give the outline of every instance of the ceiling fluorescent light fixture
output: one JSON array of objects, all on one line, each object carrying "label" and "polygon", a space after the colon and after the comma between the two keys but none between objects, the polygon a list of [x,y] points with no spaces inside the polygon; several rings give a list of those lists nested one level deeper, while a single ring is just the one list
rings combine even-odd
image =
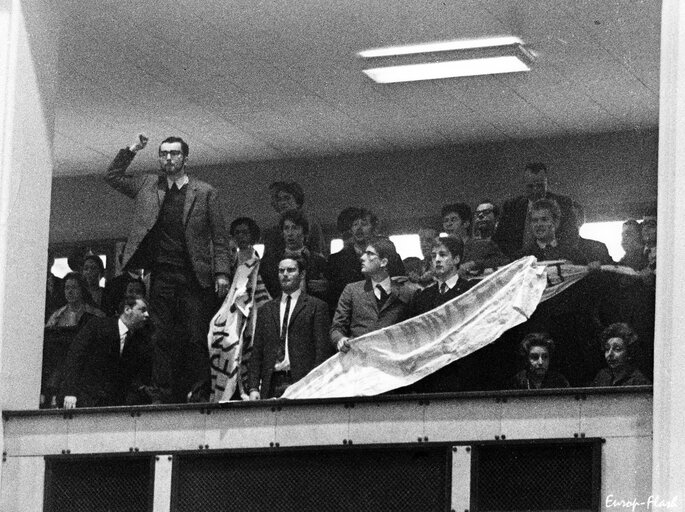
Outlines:
[{"label": "ceiling fluorescent light fixture", "polygon": [[380,66],[363,70],[365,74],[378,83],[390,83],[460,77],[528,71],[535,57],[533,53],[526,49],[519,38],[507,36],[484,39],[440,42],[363,51],[358,55],[366,59],[371,59]]},{"label": "ceiling fluorescent light fixture", "polygon": [[404,65],[376,68],[364,70],[363,72],[377,83],[391,83],[438,79],[471,76],[527,71],[531,68],[514,56],[497,57],[418,64]]},{"label": "ceiling fluorescent light fixture", "polygon": [[426,43],[367,50],[358,53],[359,57],[366,58],[389,57],[395,56],[464,50],[524,44],[522,40],[513,36],[502,36],[498,37],[475,39],[470,39],[447,41]]}]

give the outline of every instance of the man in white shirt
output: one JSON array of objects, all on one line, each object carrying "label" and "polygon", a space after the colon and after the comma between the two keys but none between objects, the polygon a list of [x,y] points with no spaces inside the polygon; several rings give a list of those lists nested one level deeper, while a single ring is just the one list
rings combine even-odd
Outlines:
[{"label": "man in white shirt", "polygon": [[327,303],[301,291],[301,283],[306,277],[306,262],[302,257],[285,257],[279,262],[278,271],[282,295],[264,304],[259,308],[255,330],[252,355],[248,367],[249,399],[255,400],[280,397],[288,386],[299,380],[329,357],[333,352],[328,342],[328,333],[330,326],[330,320]]}]

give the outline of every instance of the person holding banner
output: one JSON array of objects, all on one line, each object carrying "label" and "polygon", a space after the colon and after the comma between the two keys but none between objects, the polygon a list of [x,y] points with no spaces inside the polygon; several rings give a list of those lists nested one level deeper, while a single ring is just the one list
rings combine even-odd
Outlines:
[{"label": "person holding banner", "polygon": [[408,306],[415,291],[411,286],[405,286],[405,281],[391,280],[388,268],[390,263],[398,258],[394,243],[385,237],[375,237],[370,240],[361,256],[361,271],[366,280],[348,284],[341,294],[333,320],[330,335],[331,341],[340,352],[347,352],[350,348],[350,339],[397,323],[407,318]]},{"label": "person holding banner", "polygon": [[279,297],[264,304],[260,309],[256,325],[252,355],[248,365],[249,400],[280,397],[290,385],[299,380],[329,357],[333,352],[328,342],[328,331],[330,327],[330,320],[327,303],[300,290],[306,274],[306,261],[300,256],[290,256],[282,258],[278,265],[278,274],[282,292]]},{"label": "person holding banner", "polygon": [[[413,298],[410,305],[410,317],[415,317],[432,310],[446,303],[468,291],[475,283],[459,277],[460,262],[463,255],[464,245],[461,239],[453,236],[437,238],[433,243],[431,249],[431,261],[435,282],[432,286],[418,292]],[[456,391],[460,389],[458,378],[459,372],[458,367],[463,365],[462,361],[455,361],[411,386],[407,391],[420,393],[427,392],[441,392]]]}]

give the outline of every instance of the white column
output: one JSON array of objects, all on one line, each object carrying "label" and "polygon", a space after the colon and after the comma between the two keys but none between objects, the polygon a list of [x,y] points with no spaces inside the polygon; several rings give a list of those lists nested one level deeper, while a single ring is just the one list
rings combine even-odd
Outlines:
[{"label": "white column", "polygon": [[37,407],[41,374],[42,338],[52,169],[52,147],[54,116],[54,103],[57,79],[57,55],[59,20],[56,3],[45,0],[0,0],[0,408],[29,409]]},{"label": "white column", "polygon": [[169,512],[171,508],[172,475],[173,461],[173,457],[167,454],[156,455],[154,481],[154,491],[153,512]]},{"label": "white column", "polygon": [[685,503],[685,439],[685,284],[685,4],[680,0],[662,0],[659,146],[658,219],[657,302],[655,340],[653,465],[653,494],[664,500],[677,500],[674,510],[683,510]]}]

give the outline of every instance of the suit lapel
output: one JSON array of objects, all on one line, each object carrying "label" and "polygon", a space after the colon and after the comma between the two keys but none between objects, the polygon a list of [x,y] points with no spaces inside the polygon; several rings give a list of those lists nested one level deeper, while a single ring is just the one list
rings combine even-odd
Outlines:
[{"label": "suit lapel", "polygon": [[184,228],[187,224],[188,218],[196,199],[196,194],[197,190],[195,182],[190,177],[187,187],[188,187],[186,194],[184,206],[183,220]]},{"label": "suit lapel", "polygon": [[164,176],[160,176],[158,180],[157,192],[158,206],[158,210],[161,210],[162,205],[166,194],[166,190],[167,186],[166,179]]},{"label": "suit lapel", "polygon": [[302,292],[299,297],[294,309],[291,315],[289,324],[293,322],[298,314],[303,310],[306,304],[307,299],[307,295],[303,292]]},{"label": "suit lapel", "polygon": [[373,308],[376,313],[379,313],[378,302],[375,295],[372,282],[370,279],[367,279],[364,284],[364,292],[367,298],[367,301],[372,308]]}]

